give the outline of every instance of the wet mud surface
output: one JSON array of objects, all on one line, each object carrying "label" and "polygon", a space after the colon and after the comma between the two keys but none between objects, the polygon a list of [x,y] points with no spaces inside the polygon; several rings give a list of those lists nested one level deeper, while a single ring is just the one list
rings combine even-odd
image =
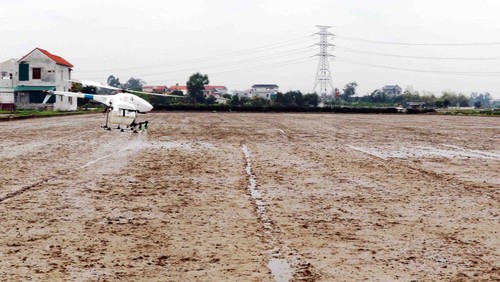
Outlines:
[{"label": "wet mud surface", "polygon": [[148,131],[137,134],[102,130],[103,115],[91,115],[23,120],[0,123],[0,280],[11,281],[358,281],[500,280],[500,122],[499,118],[395,115],[247,114],[231,113],[152,113],[144,116],[151,122]]}]

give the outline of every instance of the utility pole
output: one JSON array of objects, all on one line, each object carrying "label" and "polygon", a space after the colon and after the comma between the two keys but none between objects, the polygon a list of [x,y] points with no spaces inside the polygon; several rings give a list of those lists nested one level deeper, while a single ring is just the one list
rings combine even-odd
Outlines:
[{"label": "utility pole", "polygon": [[[314,56],[319,56],[319,62],[318,66],[317,73],[314,85],[313,92],[316,92],[317,85],[319,85],[319,93],[317,92],[321,98],[325,98],[328,95],[333,93],[334,89],[331,77],[330,67],[329,66],[329,58],[334,56],[328,53],[328,48],[335,45],[328,43],[328,37],[334,34],[327,30],[332,26],[324,26],[318,25],[317,27],[321,30],[316,34],[320,35],[320,42],[316,44],[320,46],[320,52]],[[328,86],[329,86],[331,91],[328,91]]]}]

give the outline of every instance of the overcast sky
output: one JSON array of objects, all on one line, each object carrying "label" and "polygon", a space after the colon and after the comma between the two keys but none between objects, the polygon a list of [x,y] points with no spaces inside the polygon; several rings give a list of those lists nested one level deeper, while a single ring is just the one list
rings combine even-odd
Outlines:
[{"label": "overcast sky", "polygon": [[336,46],[329,50],[335,57],[330,60],[333,85],[341,89],[349,82],[356,81],[359,85],[357,94],[364,95],[387,84],[397,84],[404,89],[411,85],[414,90],[432,92],[438,95],[447,90],[468,95],[472,92],[489,92],[496,98],[500,98],[500,0],[455,1],[449,0],[311,0],[307,1],[257,0],[188,0],[179,1],[81,0],[62,1],[50,0],[0,0],[0,61],[22,57],[38,46],[62,57],[75,65],[73,78],[105,82],[109,75],[114,75],[124,83],[131,77],[143,79],[149,85],[185,84],[189,76],[196,72],[208,74],[211,85],[225,85],[230,90],[244,90],[257,83],[279,84],[281,91],[300,90],[305,93],[312,92],[317,71],[319,47],[314,45],[319,42],[316,25],[328,25],[336,36],[329,39]]}]

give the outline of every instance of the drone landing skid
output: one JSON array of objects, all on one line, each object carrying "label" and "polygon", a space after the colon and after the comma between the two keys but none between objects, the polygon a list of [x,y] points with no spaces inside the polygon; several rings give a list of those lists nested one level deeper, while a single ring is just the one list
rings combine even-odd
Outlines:
[{"label": "drone landing skid", "polygon": [[[124,128],[119,125],[115,128],[123,132],[124,132],[126,128],[132,130],[132,132],[137,133],[140,131],[147,130],[148,128],[148,121],[136,123],[134,120],[134,122],[125,128]],[[110,131],[112,128],[106,124],[100,127]]]}]

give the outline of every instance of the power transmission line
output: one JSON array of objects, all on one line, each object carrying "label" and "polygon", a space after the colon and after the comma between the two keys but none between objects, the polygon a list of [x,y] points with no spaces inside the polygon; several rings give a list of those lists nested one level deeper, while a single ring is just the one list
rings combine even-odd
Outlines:
[{"label": "power transmission line", "polygon": [[[198,69],[209,69],[226,68],[235,65],[239,66],[244,65],[246,69],[249,64],[253,64],[263,62],[261,61],[269,62],[270,59],[275,59],[303,53],[304,54],[310,51],[306,48],[303,47],[290,50],[254,57],[227,62],[223,62],[216,64],[211,64],[205,67],[199,65],[195,67]],[[185,68],[148,73],[139,73],[135,76],[150,76],[165,75],[174,73],[178,73],[188,71],[192,71],[194,67]],[[281,64],[285,62],[280,62],[277,64]],[[255,66],[250,67],[255,69]],[[93,79],[91,78],[85,78],[88,79]],[[288,59],[285,63],[289,61]]]},{"label": "power transmission line", "polygon": [[[207,67],[203,67],[211,69],[236,65],[240,65],[244,63],[255,63],[259,62],[263,60],[273,59],[303,53],[310,52],[304,48],[300,48],[298,49],[290,50],[286,52],[275,53],[258,57],[254,57],[228,62],[223,62],[216,64],[211,64]],[[155,75],[159,75],[167,73],[179,72],[191,70],[193,68],[186,68],[182,69],[177,69],[170,71],[164,71],[153,73],[145,73],[140,75],[146,76]],[[198,65],[197,68],[203,68]]]},{"label": "power transmission line", "polygon": [[447,71],[427,70],[417,69],[403,68],[387,66],[373,64],[358,62],[350,60],[337,57],[336,56],[335,60],[352,64],[372,67],[377,68],[408,71],[413,72],[427,73],[442,74],[451,75],[474,76],[488,76],[495,77],[500,76],[500,72],[461,72]]},{"label": "power transmission line", "polygon": [[125,71],[145,69],[165,67],[168,66],[172,66],[195,63],[203,62],[226,58],[237,55],[238,56],[248,54],[253,54],[270,50],[291,46],[290,44],[298,44],[307,42],[310,40],[307,36],[298,38],[265,45],[231,52],[217,55],[176,61],[153,65],[134,67],[108,69],[86,70],[78,71],[79,73],[102,72],[106,72]]},{"label": "power transmission line", "polygon": [[421,46],[479,46],[496,45],[500,45],[500,41],[496,42],[497,41],[489,42],[480,42],[458,43],[421,43],[401,42],[383,41],[377,40],[373,40],[357,38],[346,36],[336,35],[339,39],[368,43],[385,44],[394,45],[398,45]]},{"label": "power transmission line", "polygon": [[[289,60],[261,66],[246,67],[233,69],[225,71],[215,72],[211,72],[210,75],[232,74],[235,73],[246,72],[254,70],[262,70],[269,69],[278,68],[286,66],[299,64],[303,63],[310,62],[310,57],[304,57],[294,60]],[[185,77],[183,78],[169,78],[169,80],[176,81],[178,81],[182,79],[185,79]],[[149,82],[152,83],[163,82],[158,80],[156,81]]]},{"label": "power transmission line", "polygon": [[336,46],[334,47],[338,50],[349,52],[352,53],[371,55],[382,56],[384,56],[402,58],[420,59],[437,60],[472,60],[470,61],[479,60],[489,61],[492,60],[500,60],[500,57],[442,57],[424,56],[402,55],[392,54],[386,53],[382,53],[367,51],[360,50],[342,47]]}]

